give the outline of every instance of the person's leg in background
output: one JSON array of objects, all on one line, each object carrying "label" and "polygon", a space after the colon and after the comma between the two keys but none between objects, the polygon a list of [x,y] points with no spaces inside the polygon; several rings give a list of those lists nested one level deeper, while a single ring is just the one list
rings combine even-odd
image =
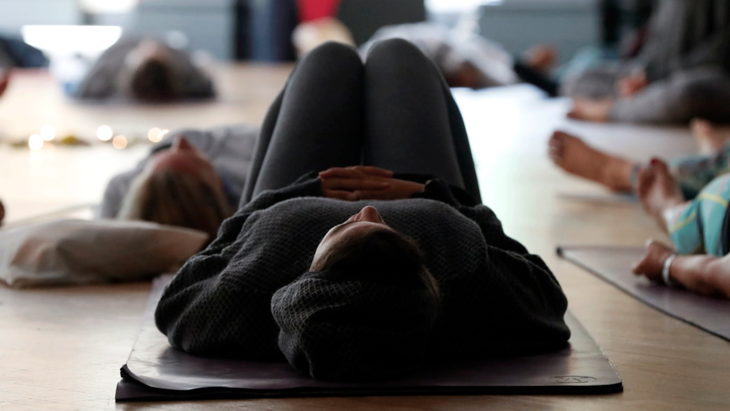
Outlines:
[{"label": "person's leg in background", "polygon": [[360,164],[363,129],[363,66],[359,56],[353,48],[335,43],[328,43],[314,50],[299,61],[292,72],[281,94],[272,105],[265,119],[256,147],[251,169],[242,200],[243,205],[262,191],[284,187],[308,171],[322,171],[331,167],[343,167]]},{"label": "person's leg in background", "polygon": [[366,131],[363,164],[385,168],[400,173],[430,174],[445,179],[448,183],[464,188],[480,202],[479,186],[463,119],[446,83],[436,66],[415,46],[403,39],[393,39],[376,43],[369,52],[365,65],[365,113]]},{"label": "person's leg in background", "polygon": [[[638,173],[646,165],[628,159],[599,150],[587,144],[579,138],[557,130],[552,136],[549,143],[549,156],[554,163],[568,173],[597,182],[614,191],[621,192],[636,192]],[[730,144],[726,144],[720,149],[710,154],[701,154],[677,157],[666,161],[672,177],[678,182],[685,199],[693,199],[708,184],[717,177],[730,171]]]},{"label": "person's leg in background", "polygon": [[661,81],[651,84],[644,90],[631,98],[622,98],[616,101],[607,118],[612,121],[617,121],[643,123],[689,123],[692,119],[698,117],[716,123],[730,123],[730,77],[718,70],[710,68],[699,68],[676,73],[666,80]]}]

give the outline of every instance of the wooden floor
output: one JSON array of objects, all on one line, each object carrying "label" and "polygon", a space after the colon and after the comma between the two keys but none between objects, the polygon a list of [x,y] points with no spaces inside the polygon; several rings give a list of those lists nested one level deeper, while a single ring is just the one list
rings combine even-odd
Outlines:
[{"label": "wooden floor", "polygon": [[[528,86],[479,93],[455,91],[469,130],[485,203],[491,206],[502,220],[508,233],[545,258],[565,288],[572,310],[604,350],[624,380],[624,393],[598,396],[481,396],[318,398],[177,403],[115,404],[113,399],[119,368],[129,356],[150,289],[149,283],[36,290],[11,290],[0,286],[0,409],[134,410],[139,408],[174,409],[327,410],[331,409],[462,410],[713,410],[730,409],[730,343],[722,340],[647,307],[586,272],[558,259],[553,251],[558,244],[596,244],[641,245],[649,237],[667,240],[637,205],[609,205],[569,199],[558,193],[603,193],[594,186],[563,175],[546,158],[546,141],[553,129],[560,128],[583,135],[596,145],[638,160],[646,160],[653,154],[668,156],[692,152],[695,147],[686,129],[588,125],[564,120],[567,103],[561,100],[544,100]],[[289,67],[241,66],[220,68],[218,75],[222,98],[219,102],[178,106],[132,108],[76,105],[64,100],[53,83],[40,73],[19,75],[0,103],[0,133],[6,141],[34,133],[47,123],[66,133],[92,136],[97,125],[106,124],[123,133],[144,135],[150,127],[172,128],[261,121],[267,107],[285,81]],[[39,152],[0,146],[0,196],[7,205],[9,221],[69,204],[98,201],[107,178],[145,156],[147,146],[140,144],[121,151],[102,143],[85,148],[45,147]]]}]

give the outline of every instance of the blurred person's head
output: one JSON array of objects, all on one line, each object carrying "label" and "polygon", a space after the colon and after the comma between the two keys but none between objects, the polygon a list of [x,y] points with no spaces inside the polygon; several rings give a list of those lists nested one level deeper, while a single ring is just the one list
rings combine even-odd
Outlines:
[{"label": "blurred person's head", "polygon": [[128,53],[120,74],[121,87],[130,97],[143,101],[166,101],[178,99],[182,96],[180,80],[176,75],[175,71],[170,67],[170,55],[165,45],[153,40],[142,40],[139,45]]},{"label": "blurred person's head", "polygon": [[122,219],[151,221],[157,223],[191,228],[206,232],[211,240],[215,238],[219,227],[223,221],[233,213],[224,191],[222,180],[205,154],[191,144],[183,137],[178,137],[169,149],[154,154],[148,161],[143,173],[133,180],[130,189],[124,199],[118,218]]}]

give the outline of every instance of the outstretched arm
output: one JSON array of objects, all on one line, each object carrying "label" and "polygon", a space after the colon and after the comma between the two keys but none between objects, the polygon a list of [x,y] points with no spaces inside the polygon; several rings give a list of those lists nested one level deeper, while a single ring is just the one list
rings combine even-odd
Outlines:
[{"label": "outstretched arm", "polygon": [[[717,296],[730,299],[730,255],[723,257],[717,257],[709,255],[699,255],[695,256],[679,256],[671,264],[669,268],[669,274],[672,279],[688,289],[703,294]],[[633,272],[638,275],[643,275],[655,282],[662,282],[662,270],[666,259],[674,253],[672,249],[656,241],[652,241],[648,244],[645,256],[634,264]]]}]

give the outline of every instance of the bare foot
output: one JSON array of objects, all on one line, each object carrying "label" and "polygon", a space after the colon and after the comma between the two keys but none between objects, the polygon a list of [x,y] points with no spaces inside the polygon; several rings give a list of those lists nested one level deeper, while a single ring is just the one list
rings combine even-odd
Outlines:
[{"label": "bare foot", "polygon": [[637,275],[643,275],[652,281],[657,282],[662,282],[662,273],[664,262],[668,256],[674,252],[673,249],[665,245],[654,240],[648,240],[646,246],[646,251],[642,259],[635,262],[632,267],[632,271]]},{"label": "bare foot", "polygon": [[685,200],[679,185],[670,174],[666,163],[654,157],[651,161],[649,166],[642,168],[638,175],[638,179],[637,194],[645,211],[657,220],[660,226],[667,231],[667,222],[665,216],[665,212],[684,204]]},{"label": "bare foot", "polygon": [[563,132],[558,131],[553,134],[549,142],[549,156],[555,164],[567,172],[599,183],[615,191],[626,192],[632,191],[630,177],[634,164],[624,159],[601,152],[587,145],[580,139]]},{"label": "bare foot", "polygon": [[580,120],[596,122],[607,122],[609,118],[609,113],[616,102],[612,99],[595,100],[583,98],[575,98],[573,109],[566,115],[570,118]]},{"label": "bare foot", "polygon": [[552,46],[544,44],[538,44],[528,50],[525,54],[525,58],[526,64],[539,71],[548,72],[553,69],[557,62],[558,58],[558,52],[556,48]]},{"label": "bare foot", "polygon": [[708,121],[696,118],[690,123],[690,127],[697,142],[701,153],[706,154],[713,154],[723,149],[730,139],[730,130],[720,130]]}]

